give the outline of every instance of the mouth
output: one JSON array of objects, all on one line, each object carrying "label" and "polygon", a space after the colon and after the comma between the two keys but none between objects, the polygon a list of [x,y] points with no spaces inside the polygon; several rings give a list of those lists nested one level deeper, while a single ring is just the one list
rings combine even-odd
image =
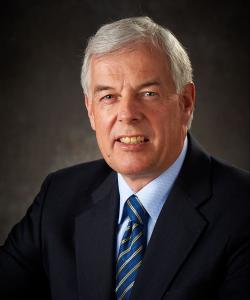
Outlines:
[{"label": "mouth", "polygon": [[137,136],[123,136],[117,139],[116,140],[116,141],[121,143],[124,144],[131,145],[138,144],[142,144],[150,141],[149,140],[149,139],[143,136],[139,135]]}]

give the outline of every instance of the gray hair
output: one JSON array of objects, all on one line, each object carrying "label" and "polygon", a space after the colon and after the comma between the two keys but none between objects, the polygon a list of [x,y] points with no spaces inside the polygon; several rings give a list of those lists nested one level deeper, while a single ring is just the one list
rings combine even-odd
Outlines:
[{"label": "gray hair", "polygon": [[102,56],[119,50],[139,42],[150,42],[155,47],[165,52],[169,63],[171,74],[177,93],[181,92],[182,89],[187,83],[192,82],[192,68],[190,60],[187,53],[184,48],[174,35],[167,29],[157,24],[151,19],[148,17],[134,17],[119,20],[102,26],[88,41],[85,51],[81,74],[81,82],[83,90],[86,95],[88,94],[89,80],[89,69],[91,58],[95,55]]}]

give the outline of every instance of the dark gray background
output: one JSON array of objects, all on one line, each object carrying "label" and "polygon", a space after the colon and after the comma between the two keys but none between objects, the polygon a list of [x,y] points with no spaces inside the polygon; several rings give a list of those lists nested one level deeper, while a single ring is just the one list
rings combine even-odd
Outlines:
[{"label": "dark gray background", "polygon": [[4,240],[9,230],[22,216],[38,191],[45,176],[51,171],[84,161],[91,160],[99,157],[94,135],[91,131],[83,104],[83,98],[79,81],[79,76],[83,50],[87,37],[94,32],[101,24],[123,17],[139,15],[149,15],[156,21],[172,30],[185,46],[190,55],[194,68],[195,81],[197,88],[197,103],[192,132],[204,146],[211,153],[241,168],[249,169],[249,49],[248,12],[247,1],[190,1],[180,0],[168,1],[144,0],[122,1],[66,0],[54,1],[45,0],[41,1],[6,1],[5,6],[1,5],[0,92],[0,171],[0,243]]}]

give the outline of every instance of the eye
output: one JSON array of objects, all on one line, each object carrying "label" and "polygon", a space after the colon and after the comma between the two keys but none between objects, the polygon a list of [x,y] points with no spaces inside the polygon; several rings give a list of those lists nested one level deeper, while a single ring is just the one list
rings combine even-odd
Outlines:
[{"label": "eye", "polygon": [[104,96],[100,99],[102,99],[106,100],[113,99],[113,95],[109,94]]},{"label": "eye", "polygon": [[157,93],[150,91],[148,91],[143,94],[147,97],[152,97],[157,95]]},{"label": "eye", "polygon": [[115,96],[112,94],[107,94],[105,95],[101,97],[100,96],[99,102],[102,102],[106,104],[110,104],[114,102],[115,100]]},{"label": "eye", "polygon": [[102,96],[100,95],[98,102],[103,104],[104,105],[109,105],[114,104],[117,100],[117,95],[115,94],[103,94]]}]

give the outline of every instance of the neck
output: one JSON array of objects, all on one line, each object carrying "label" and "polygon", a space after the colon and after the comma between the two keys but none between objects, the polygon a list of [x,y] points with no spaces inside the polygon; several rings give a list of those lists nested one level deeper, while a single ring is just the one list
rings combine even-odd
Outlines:
[{"label": "neck", "polygon": [[185,155],[187,147],[187,140],[184,140],[182,147],[174,159],[171,160],[171,162],[164,166],[156,172],[149,174],[121,174],[123,178],[135,194],[152,181],[158,177],[165,171],[176,164],[178,160],[181,162],[180,166],[182,165]]}]

